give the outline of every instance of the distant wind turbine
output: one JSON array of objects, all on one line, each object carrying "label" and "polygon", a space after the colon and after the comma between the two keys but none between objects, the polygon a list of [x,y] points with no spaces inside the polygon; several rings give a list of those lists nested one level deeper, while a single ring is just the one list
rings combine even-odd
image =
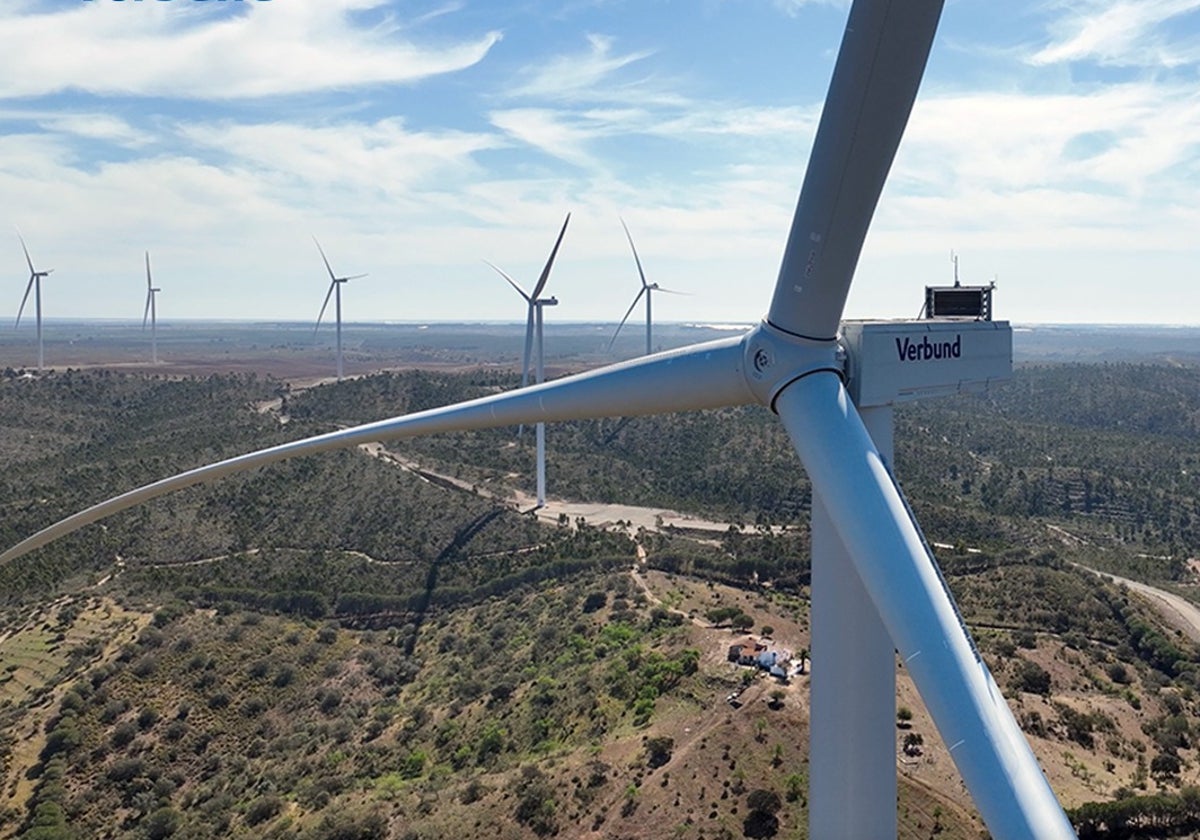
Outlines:
[{"label": "distant wind turbine", "polygon": [[610,340],[608,347],[611,349],[619,333],[643,295],[645,296],[646,321],[646,355],[650,355],[653,351],[652,346],[652,292],[664,292],[672,294],[686,294],[663,288],[656,283],[648,285],[639,256],[626,223],[620,219],[631,248],[638,270],[642,286],[633,300]]},{"label": "distant wind turbine", "polygon": [[329,274],[331,282],[314,328],[314,335],[319,327],[324,312],[328,305],[331,295],[335,295],[336,299],[335,309],[336,313],[336,335],[337,381],[342,381],[344,372],[342,342],[342,315],[340,286],[350,280],[357,279],[367,276],[367,274],[363,274],[340,277],[335,275],[327,258],[319,243],[314,236],[314,242],[317,246]]},{"label": "distant wind turbine", "polygon": [[[505,279],[522,297],[527,303],[527,318],[524,353],[522,368],[522,387],[527,387],[529,378],[531,352],[536,334],[536,383],[541,384],[544,379],[543,307],[558,305],[555,297],[544,298],[540,297],[548,281],[550,273],[570,219],[568,212],[554,246],[539,278],[531,293],[527,293],[515,280],[493,263],[485,261]],[[536,480],[537,508],[545,506],[545,430],[543,421],[536,424],[536,439],[537,455]]]},{"label": "distant wind turbine", "polygon": [[151,327],[152,363],[158,364],[156,337],[156,294],[162,290],[153,286],[152,281],[149,254],[147,250],[145,256],[146,270],[147,292],[143,322],[143,329],[145,329],[148,318]]},{"label": "distant wind turbine", "polygon": [[36,328],[37,329],[38,357],[37,369],[40,374],[44,367],[44,353],[42,327],[41,279],[52,273],[53,269],[38,272],[35,268],[26,245],[19,231],[18,235],[30,270],[30,277],[16,319],[15,327],[19,327],[20,320],[31,289],[35,290]]}]

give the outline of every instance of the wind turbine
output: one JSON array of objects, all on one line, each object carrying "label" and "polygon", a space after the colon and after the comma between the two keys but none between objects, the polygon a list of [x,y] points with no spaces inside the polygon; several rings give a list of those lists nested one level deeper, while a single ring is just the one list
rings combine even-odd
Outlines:
[{"label": "wind turbine", "polygon": [[[813,485],[813,659],[822,665],[813,675],[810,837],[896,837],[894,717],[895,694],[873,690],[893,683],[896,652],[915,683],[988,829],[997,838],[1073,838],[1073,831],[964,624],[888,464],[890,417],[875,410],[868,419],[884,450],[877,446],[844,383],[849,383],[862,402],[880,382],[862,374],[870,359],[849,357],[838,338],[846,297],[870,222],[911,110],[940,16],[943,0],[854,0],[766,319],[746,334],[628,361],[532,387],[328,433],[209,464],[122,494],[49,526],[0,555],[0,562],[17,557],[79,527],[164,493],[299,455],[412,436],[532,422],[638,415],[756,403],[771,407],[786,428]],[[896,322],[910,342],[895,341],[912,376],[958,375],[958,359],[922,366],[926,322]],[[1011,371],[1011,326],[943,321],[938,327],[957,336],[963,356],[971,356],[983,336],[1006,338]],[[885,335],[880,344],[892,371],[908,371]],[[847,321],[845,333],[867,328]]]},{"label": "wind turbine", "polygon": [[639,256],[626,223],[621,218],[621,223],[624,229],[632,251],[638,270],[641,283],[641,287],[618,326],[608,344],[610,351],[621,330],[641,298],[645,295],[646,323],[646,355],[650,355],[652,351],[652,292],[664,292],[672,294],[685,294],[660,287],[657,283],[648,284]]},{"label": "wind turbine", "polygon": [[16,319],[15,327],[19,327],[20,319],[32,288],[35,292],[36,324],[38,347],[38,361],[37,365],[38,373],[42,373],[44,366],[44,352],[42,326],[41,279],[52,273],[53,269],[38,272],[35,268],[26,245],[19,231],[18,236],[21,243],[30,271],[30,276]]},{"label": "wind turbine", "polygon": [[149,252],[145,252],[147,291],[143,323],[144,330],[148,319],[151,327],[152,351],[152,364],[158,364],[156,337],[156,296],[162,289],[152,286]]},{"label": "wind turbine", "polygon": [[319,243],[314,235],[313,239],[318,248],[331,279],[331,282],[314,328],[314,335],[319,327],[322,317],[332,295],[336,297],[335,309],[336,313],[336,345],[337,367],[337,381],[343,381],[342,320],[342,315],[340,286],[350,280],[357,279],[367,276],[367,274],[363,274],[340,277],[335,276],[330,264]]},{"label": "wind turbine", "polygon": [[[548,281],[550,273],[570,219],[570,213],[568,213],[548,259],[532,291],[528,293],[510,276],[491,262],[486,263],[495,270],[520,294],[527,304],[527,315],[521,387],[527,387],[529,378],[531,352],[536,337],[536,384],[544,383],[543,307],[558,305],[558,300],[552,296],[544,299],[541,295]],[[536,426],[536,508],[545,506],[545,422],[538,422]]]}]

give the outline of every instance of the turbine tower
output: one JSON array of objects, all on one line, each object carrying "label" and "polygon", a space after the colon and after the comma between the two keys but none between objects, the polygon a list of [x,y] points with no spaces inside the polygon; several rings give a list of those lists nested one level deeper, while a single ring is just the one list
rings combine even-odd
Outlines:
[{"label": "turbine tower", "polygon": [[890,403],[915,393],[952,393],[965,381],[985,383],[1011,372],[1011,326],[972,320],[841,324],[842,313],[863,242],[911,110],[941,13],[943,0],[856,0],[852,5],[767,317],[746,334],[628,361],[532,387],[319,435],[202,466],[125,493],[49,526],[1,555],[2,563],[85,525],[164,493],[300,455],[425,434],[537,422],[662,413],[759,403],[778,414],[813,484],[813,644],[820,652],[813,678],[810,836],[820,838],[896,837],[894,714],[894,649],[912,678],[990,833],[999,840],[1070,838],[1075,834],[969,634],[890,467]]},{"label": "turbine tower", "polygon": [[142,328],[145,329],[148,318],[150,324],[151,332],[152,364],[158,364],[156,336],[156,296],[162,289],[152,286],[149,252],[145,252],[147,292]]},{"label": "turbine tower", "polygon": [[608,344],[610,351],[621,330],[641,298],[645,295],[646,325],[646,355],[653,353],[652,346],[652,292],[664,292],[672,294],[685,294],[661,287],[656,283],[648,285],[639,256],[626,223],[621,218],[621,224],[624,229],[632,251],[638,270],[641,283],[641,287],[618,326]]},{"label": "turbine tower", "polygon": [[22,313],[32,288],[35,294],[36,326],[38,349],[37,369],[39,374],[43,372],[44,366],[44,353],[42,323],[42,311],[41,280],[53,272],[53,268],[38,272],[35,268],[26,245],[19,231],[18,235],[30,272],[29,280],[16,318],[15,328],[19,326]]},{"label": "turbine tower", "polygon": [[336,297],[335,309],[336,313],[336,359],[337,381],[341,382],[344,375],[342,341],[342,314],[340,286],[350,280],[357,279],[367,276],[367,274],[363,274],[340,277],[336,276],[322,248],[314,235],[313,240],[317,246],[330,277],[331,282],[314,328],[314,335],[318,329],[325,310],[328,305],[331,295]]},{"label": "turbine tower", "polygon": [[[542,295],[570,219],[570,213],[568,213],[548,259],[538,280],[531,293],[527,293],[514,279],[491,262],[486,263],[495,270],[520,294],[527,304],[527,315],[521,388],[528,386],[530,370],[531,351],[536,338],[536,384],[543,384],[544,378],[543,307],[556,306],[559,302],[552,296],[545,299]],[[545,505],[545,422],[537,422],[536,429],[536,510]]]}]

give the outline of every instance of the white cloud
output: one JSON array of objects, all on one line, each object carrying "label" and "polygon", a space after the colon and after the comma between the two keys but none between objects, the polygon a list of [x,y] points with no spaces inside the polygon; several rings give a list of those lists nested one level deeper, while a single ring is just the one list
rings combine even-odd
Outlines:
[{"label": "white cloud", "polygon": [[803,9],[810,6],[825,6],[844,7],[849,5],[849,0],[772,0],[773,6],[791,17],[795,17],[801,14]]},{"label": "white cloud", "polygon": [[309,185],[335,185],[347,189],[367,189],[394,193],[451,176],[461,177],[476,168],[471,158],[480,151],[498,147],[502,141],[495,136],[450,130],[431,132],[409,131],[400,117],[366,123],[346,121],[315,126],[287,123],[246,124],[228,123],[196,123],[179,126],[179,135],[188,141],[229,159],[235,167],[282,174],[290,180]]},{"label": "white cloud", "polygon": [[597,93],[597,87],[617,71],[652,54],[648,51],[614,55],[612,50],[613,38],[590,33],[587,37],[589,48],[587,53],[555,56],[540,62],[536,67],[527,72],[528,80],[510,92],[512,96],[558,99],[576,98],[581,96],[594,97]]},{"label": "white cloud", "polygon": [[708,103],[686,109],[677,115],[660,119],[649,128],[648,132],[668,136],[730,136],[740,138],[780,138],[794,144],[799,138],[812,138],[820,113],[820,106],[772,107],[740,107],[732,104]]},{"label": "white cloud", "polygon": [[206,7],[195,4],[75,3],[67,10],[37,14],[0,12],[0,97],[31,97],[75,89],[101,95],[164,96],[209,100],[227,100],[348,88],[383,83],[404,83],[478,64],[501,36],[497,31],[439,46],[421,45],[396,34],[396,25],[365,26],[352,15],[385,6],[387,0],[323,0],[244,5],[244,15],[205,13]]},{"label": "white cloud", "polygon": [[653,107],[680,107],[687,104],[687,100],[669,89],[667,81],[646,74],[633,79],[620,72],[654,55],[654,51],[648,50],[619,54],[614,53],[614,39],[606,35],[588,34],[586,51],[547,57],[526,69],[522,74],[523,80],[506,91],[506,96],[516,99],[532,99],[555,102],[585,102],[618,103],[622,106]]},{"label": "white cloud", "polygon": [[86,139],[106,141],[132,148],[142,146],[149,142],[149,138],[125,120],[111,115],[92,113],[60,113],[39,119],[39,124],[46,130],[74,135]]},{"label": "white cloud", "polygon": [[1160,66],[1169,67],[1195,62],[1200,54],[1194,42],[1184,46],[1170,43],[1167,32],[1162,31],[1163,25],[1174,19],[1200,8],[1200,0],[1092,0],[1082,4],[1079,10],[1068,15],[1054,25],[1056,40],[1032,55],[1029,60],[1036,65],[1088,60],[1119,66]]},{"label": "white cloud", "polygon": [[[1007,190],[1064,183],[1134,194],[1151,180],[1190,160],[1200,141],[1200,94],[1189,85],[1116,84],[1093,92],[1050,94],[983,93],[928,98],[917,105],[904,142],[898,185],[909,191],[931,191],[950,196],[964,188]],[[1179,185],[1190,191],[1193,185]]]},{"label": "white cloud", "polygon": [[[145,292],[140,253],[150,247],[166,293],[160,304],[187,317],[225,314],[235,298],[244,316],[314,318],[328,281],[308,234],[317,233],[339,271],[371,273],[347,298],[347,318],[518,318],[520,301],[479,260],[491,258],[523,282],[540,268],[566,210],[575,211],[551,290],[564,301],[554,318],[619,318],[638,281],[617,216],[627,218],[651,279],[697,295],[663,302],[664,317],[754,319],[769,297],[820,109],[819,93],[796,100],[794,76],[782,74],[760,90],[713,83],[667,39],[661,51],[572,31],[573,54],[554,51],[559,38],[521,55],[528,69],[506,79],[498,50],[493,73],[463,77],[480,87],[439,86],[432,99],[404,98],[406,119],[367,117],[348,100],[323,96],[321,115],[268,103],[199,105],[187,98],[228,99],[253,95],[259,72],[271,90],[318,89],[373,81],[357,64],[359,46],[388,73],[403,75],[391,52],[411,48],[419,71],[459,49],[485,54],[487,42],[466,34],[446,47],[415,46],[408,40],[422,20],[469,33],[477,8],[450,4],[397,20],[379,0],[274,0],[275,17],[255,9],[214,22],[210,3],[104,3],[121,25],[90,17],[85,37],[73,2],[21,33],[8,0],[0,0],[0,93],[39,81],[12,71],[30,40],[41,37],[47,88],[161,93],[165,99],[122,103],[110,113],[63,96],[0,111],[0,190],[38,257],[56,268],[52,314],[140,316]],[[955,66],[923,91],[877,215],[856,287],[871,314],[914,315],[911,291],[957,247],[973,280],[1000,271],[1006,295],[1061,251],[1097,269],[1147,251],[1178,256],[1196,239],[1200,94],[1164,72],[1135,84],[1077,85],[1060,66],[1032,65],[1025,54],[993,53],[1004,80],[989,90]],[[1086,13],[1054,33],[1061,56],[1148,55],[1147,45],[1170,41],[1164,2],[1147,1],[1152,12],[1129,20],[1127,43],[1102,27],[1081,41]],[[121,63],[109,38],[142,51]],[[19,303],[19,289],[0,297],[0,314]],[[15,1],[21,9],[50,8],[52,3]],[[590,32],[612,25],[612,18],[588,21]],[[1083,7],[1094,18],[1114,3]],[[894,288],[898,309],[877,291]],[[759,4],[774,24],[793,26]],[[12,235],[9,258],[22,260]],[[696,91],[723,90],[719,101]],[[1074,278],[1048,279],[1064,289]]]},{"label": "white cloud", "polygon": [[593,167],[598,165],[598,160],[587,151],[588,142],[597,137],[611,132],[612,123],[596,120],[581,119],[574,115],[543,108],[520,108],[495,111],[489,115],[491,122],[498,128],[517,140],[559,159],[577,166]]}]

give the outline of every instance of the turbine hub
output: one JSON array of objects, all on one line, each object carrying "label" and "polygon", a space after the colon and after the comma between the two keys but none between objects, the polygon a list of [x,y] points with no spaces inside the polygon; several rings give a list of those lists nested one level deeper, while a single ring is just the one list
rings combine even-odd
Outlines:
[{"label": "turbine hub", "polygon": [[845,354],[837,341],[808,339],[784,332],[764,321],[748,333],[743,341],[744,364],[743,369],[749,389],[764,404],[774,409],[775,399],[783,389],[797,380],[812,373],[823,371],[833,372],[845,379]]}]

